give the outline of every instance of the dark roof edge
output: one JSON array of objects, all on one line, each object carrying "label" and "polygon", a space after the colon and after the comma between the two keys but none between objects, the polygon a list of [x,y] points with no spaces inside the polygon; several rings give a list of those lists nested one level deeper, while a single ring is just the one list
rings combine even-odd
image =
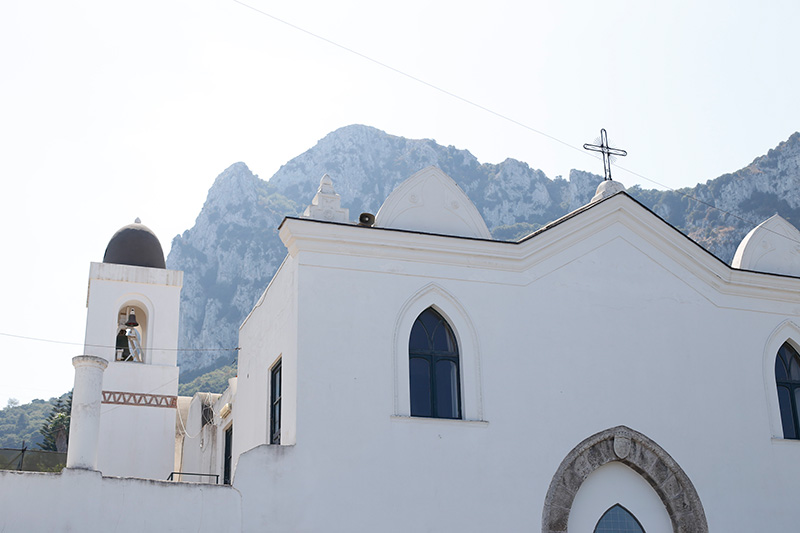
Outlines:
[{"label": "dark roof edge", "polygon": [[294,216],[286,216],[278,227],[279,231],[286,220],[296,220],[309,221],[318,223],[354,227],[360,227],[379,230],[413,234],[427,235],[475,241],[501,243],[499,244],[519,245],[577,216],[590,209],[619,195],[624,195],[629,199],[670,228],[703,252],[731,271],[738,271],[771,276],[777,276],[792,279],[800,279],[800,277],[786,274],[762,272],[753,270],[736,268],[725,262],[684,233],[625,191],[620,191],[612,195],[597,201],[588,203],[533,232],[517,241],[506,241],[476,237],[441,234],[396,228],[361,226],[359,224],[320,220]]},{"label": "dark roof edge", "polygon": [[293,216],[285,216],[278,228],[279,231],[286,220],[310,221],[316,223],[352,227],[359,227],[374,230],[379,230],[403,233],[425,235],[476,241],[512,244],[517,244],[512,241],[503,241],[485,238],[445,234],[395,228],[370,226],[365,226],[360,224],[349,222],[345,222],[329,221],[303,217]]}]

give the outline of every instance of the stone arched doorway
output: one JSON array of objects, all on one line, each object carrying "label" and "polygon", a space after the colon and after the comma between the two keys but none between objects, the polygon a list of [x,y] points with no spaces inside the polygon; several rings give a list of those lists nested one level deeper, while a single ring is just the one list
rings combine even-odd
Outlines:
[{"label": "stone arched doorway", "polygon": [[542,520],[542,533],[566,533],[570,511],[576,493],[586,478],[596,469],[610,462],[619,461],[640,474],[653,488],[663,503],[668,513],[675,533],[709,533],[703,508],[696,490],[688,477],[673,458],[656,443],[644,435],[625,426],[618,426],[598,433],[586,439],[575,447],[561,463],[552,480],[546,496]]}]

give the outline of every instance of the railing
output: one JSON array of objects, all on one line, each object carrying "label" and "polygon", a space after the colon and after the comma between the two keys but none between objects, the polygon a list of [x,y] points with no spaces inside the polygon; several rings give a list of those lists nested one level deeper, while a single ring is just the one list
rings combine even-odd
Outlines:
[{"label": "railing", "polygon": [[25,447],[18,449],[0,448],[0,470],[14,470],[27,471],[50,472],[59,472],[64,468],[66,461],[66,453],[40,450],[31,450]]},{"label": "railing", "polygon": [[[184,481],[182,476],[193,476],[200,477],[215,478],[214,484],[219,484],[219,474],[190,473],[188,472],[171,472],[166,481],[175,481],[179,482]],[[201,479],[199,482],[203,482]]]}]

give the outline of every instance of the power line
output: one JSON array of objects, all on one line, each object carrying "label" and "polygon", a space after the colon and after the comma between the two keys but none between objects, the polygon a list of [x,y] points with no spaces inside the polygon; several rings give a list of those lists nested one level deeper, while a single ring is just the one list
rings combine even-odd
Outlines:
[{"label": "power line", "polygon": [[[601,159],[580,148],[538,129],[532,127],[509,116],[501,113],[399,69],[358,51],[271,14],[239,0],[231,0],[234,2],[285,25],[347,52],[432,89],[528,130],[597,160]],[[618,165],[615,167],[632,175],[673,192],[730,216],[754,227],[758,224],[734,213],[725,210],[691,195],[659,182],[622,166]],[[799,244],[800,242],[787,236],[765,228],[769,232]]]},{"label": "power line", "polygon": [[[0,336],[15,338],[40,342],[45,342],[57,344],[101,348],[116,348],[115,345],[88,344],[33,337],[0,332]],[[224,351],[240,351],[239,347],[234,348],[154,348],[150,348],[150,350],[161,351],[180,351],[201,352]]]},{"label": "power line", "polygon": [[331,45],[364,59],[377,65],[458,100],[543,136],[590,157],[596,158],[579,148],[571,144],[516,120],[508,116],[438,86],[353,49],[282,19],[239,0],[233,1],[256,12]]}]

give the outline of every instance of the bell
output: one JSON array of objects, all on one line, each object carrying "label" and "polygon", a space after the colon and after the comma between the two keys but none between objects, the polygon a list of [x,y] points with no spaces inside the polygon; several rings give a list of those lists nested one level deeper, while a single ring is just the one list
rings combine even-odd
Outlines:
[{"label": "bell", "polygon": [[134,308],[130,308],[129,313],[128,319],[125,325],[131,327],[135,327],[139,325],[137,321],[136,322],[135,312]]}]

